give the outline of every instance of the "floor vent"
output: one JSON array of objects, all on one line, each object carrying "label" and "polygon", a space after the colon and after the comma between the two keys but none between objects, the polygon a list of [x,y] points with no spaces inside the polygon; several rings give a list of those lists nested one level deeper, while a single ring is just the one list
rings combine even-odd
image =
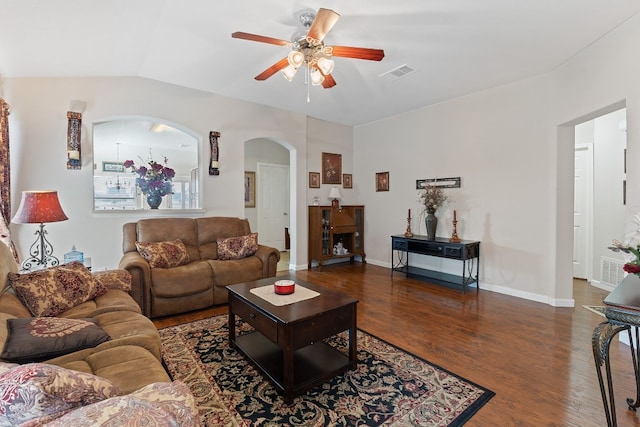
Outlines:
[{"label": "floor vent", "polygon": [[601,282],[609,284],[615,286],[619,284],[625,276],[625,273],[623,269],[624,262],[619,260],[605,257],[601,257]]},{"label": "floor vent", "polygon": [[404,77],[408,75],[416,72],[417,70],[405,64],[378,75],[382,78],[385,77],[389,77],[394,78],[394,80]]}]

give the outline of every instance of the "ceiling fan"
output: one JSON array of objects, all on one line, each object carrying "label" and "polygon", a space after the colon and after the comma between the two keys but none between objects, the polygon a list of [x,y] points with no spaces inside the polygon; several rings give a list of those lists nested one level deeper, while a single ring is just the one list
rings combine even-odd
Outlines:
[{"label": "ceiling fan", "polygon": [[330,57],[341,57],[379,61],[384,58],[384,51],[380,49],[340,46],[325,46],[323,40],[341,16],[331,9],[319,8],[317,15],[311,12],[302,13],[299,17],[303,27],[309,31],[299,31],[293,34],[291,42],[284,40],[242,32],[231,33],[233,38],[243,39],[288,47],[292,49],[288,56],[277,62],[255,77],[256,80],[265,80],[280,70],[287,80],[291,81],[300,66],[306,66],[308,80],[314,85],[321,85],[325,88],[331,88],[337,84],[331,74],[334,67],[334,62]]}]

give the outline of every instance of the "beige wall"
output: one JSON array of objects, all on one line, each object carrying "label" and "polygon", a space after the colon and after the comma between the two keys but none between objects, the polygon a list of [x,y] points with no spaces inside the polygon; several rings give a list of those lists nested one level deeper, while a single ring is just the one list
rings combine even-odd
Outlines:
[{"label": "beige wall", "polygon": [[[390,235],[404,231],[407,208],[419,210],[415,180],[422,178],[462,176],[462,188],[449,191],[454,201],[439,211],[438,235],[446,236],[451,233],[451,209],[458,209],[458,233],[462,239],[482,240],[481,287],[555,305],[573,305],[572,288],[573,125],[626,104],[628,117],[628,165],[640,164],[640,142],[637,130],[640,123],[640,87],[637,83],[640,72],[640,59],[631,53],[640,42],[640,18],[638,15],[557,69],[545,75],[489,90],[356,128],[354,132],[354,178],[362,182],[373,181],[374,172],[390,170],[391,192],[377,194],[372,186],[364,187],[360,197],[367,205],[367,260],[384,266],[390,263]],[[627,223],[640,204],[640,176],[636,167],[627,172],[628,195]],[[412,225],[424,233],[424,226],[417,217]],[[444,263],[443,268],[455,268]]]},{"label": "beige wall", "polygon": [[[92,175],[91,132],[92,122],[120,116],[140,116],[160,118],[182,125],[201,135],[200,156],[203,215],[244,216],[243,187],[244,165],[244,142],[256,138],[269,138],[287,144],[303,170],[306,163],[306,136],[307,118],[301,115],[140,78],[83,78],[63,79],[36,78],[32,79],[3,79],[4,97],[11,106],[10,126],[12,170],[13,212],[18,208],[21,190],[52,189],[58,190],[62,205],[70,220],[46,226],[59,258],[74,245],[92,259],[93,266],[99,268],[116,267],[122,253],[121,224],[143,217],[138,213],[92,213]],[[73,98],[87,102],[82,131],[83,168],[79,171],[66,170],[66,114]],[[214,177],[207,174],[209,154],[208,133],[212,130],[220,131],[220,176]],[[35,225],[12,225],[11,229],[21,254],[26,254],[34,238]],[[296,209],[304,212],[306,196],[306,176],[300,169],[292,185],[296,192]],[[297,255],[306,263],[306,239]]]}]

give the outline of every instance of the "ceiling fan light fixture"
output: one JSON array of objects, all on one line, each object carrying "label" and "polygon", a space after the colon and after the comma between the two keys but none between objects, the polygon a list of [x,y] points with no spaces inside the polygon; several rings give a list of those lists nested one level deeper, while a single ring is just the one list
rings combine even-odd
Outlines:
[{"label": "ceiling fan light fixture", "polygon": [[319,69],[314,67],[310,72],[310,78],[312,85],[321,85],[324,81],[325,78],[323,74],[322,74]]},{"label": "ceiling fan light fixture", "polygon": [[291,67],[297,68],[304,63],[304,54],[301,52],[296,50],[292,50],[289,54],[287,58],[289,63]]},{"label": "ceiling fan light fixture", "polygon": [[292,81],[297,72],[297,68],[292,66],[293,65],[290,65],[285,68],[282,71],[283,76],[289,81]]},{"label": "ceiling fan light fixture", "polygon": [[332,73],[335,64],[333,60],[323,57],[320,57],[317,61],[317,66],[322,73],[322,74],[327,75]]}]

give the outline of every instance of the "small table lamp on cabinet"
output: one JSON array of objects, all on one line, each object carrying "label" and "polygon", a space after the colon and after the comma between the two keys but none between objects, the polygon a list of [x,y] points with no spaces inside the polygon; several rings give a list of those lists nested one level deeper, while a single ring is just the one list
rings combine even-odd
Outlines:
[{"label": "small table lamp on cabinet", "polygon": [[32,244],[29,250],[29,257],[22,262],[21,267],[21,271],[25,271],[38,270],[53,266],[59,265],[59,261],[53,254],[53,245],[44,237],[47,233],[44,229],[44,223],[64,221],[68,218],[62,209],[58,198],[57,191],[23,191],[20,205],[11,222],[19,224],[39,223],[39,229],[35,233],[37,237],[36,241]]},{"label": "small table lamp on cabinet", "polygon": [[333,200],[332,201],[332,207],[334,208],[338,208],[339,206],[339,200],[341,199],[341,195],[339,190],[338,188],[334,186],[330,191],[328,198]]}]

